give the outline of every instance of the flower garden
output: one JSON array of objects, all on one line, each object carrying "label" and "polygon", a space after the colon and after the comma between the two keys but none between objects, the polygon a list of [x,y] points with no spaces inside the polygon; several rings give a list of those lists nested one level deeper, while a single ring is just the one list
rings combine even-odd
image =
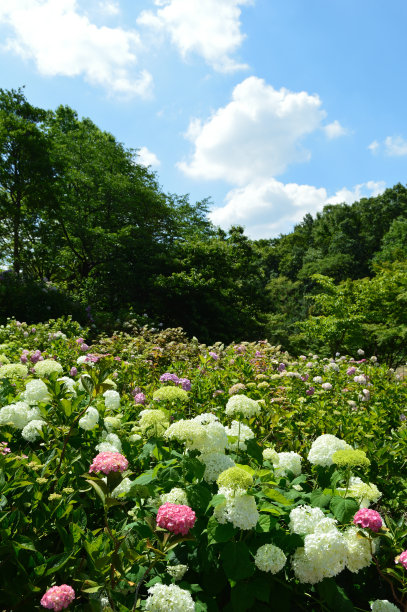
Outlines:
[{"label": "flower garden", "polygon": [[159,330],[129,322],[122,332],[95,338],[69,318],[31,326],[11,319],[0,331],[0,611],[55,610],[187,612],[245,611],[388,612],[407,609],[407,384],[396,373],[360,348],[357,355],[322,358],[312,354],[293,357],[265,341],[206,346],[187,338],[181,329]]}]

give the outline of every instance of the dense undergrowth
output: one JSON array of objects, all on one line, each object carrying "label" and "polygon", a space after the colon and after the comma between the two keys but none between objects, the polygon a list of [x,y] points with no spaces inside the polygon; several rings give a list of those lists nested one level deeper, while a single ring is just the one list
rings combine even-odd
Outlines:
[{"label": "dense undergrowth", "polygon": [[188,339],[180,328],[159,331],[130,322],[124,332],[88,341],[88,330],[68,318],[31,326],[13,320],[0,329],[0,487],[0,609],[16,611],[41,609],[41,602],[57,610],[51,596],[42,599],[49,588],[65,584],[75,591],[69,610],[206,610],[353,611],[406,609],[407,561],[402,555],[407,546],[406,506],[407,384],[371,355],[340,356],[330,359],[311,354],[294,358],[265,341],[207,345]]}]

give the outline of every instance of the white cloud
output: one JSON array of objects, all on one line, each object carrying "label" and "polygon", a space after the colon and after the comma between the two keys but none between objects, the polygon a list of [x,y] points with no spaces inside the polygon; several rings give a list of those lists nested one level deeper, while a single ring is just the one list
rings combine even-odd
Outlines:
[{"label": "white cloud", "polygon": [[401,136],[397,136],[393,137],[389,136],[380,144],[376,139],[367,147],[375,155],[379,150],[384,149],[385,155],[394,157],[405,156],[407,155],[407,140]]},{"label": "white cloud", "polygon": [[328,198],[326,203],[335,204],[346,202],[350,204],[364,197],[375,197],[384,191],[385,187],[385,181],[368,181],[368,182],[357,185],[351,189],[345,187],[337,191],[335,195]]},{"label": "white cloud", "polygon": [[327,125],[323,128],[325,132],[328,139],[334,139],[347,134],[349,132],[339,123],[340,122],[336,120],[331,123]]},{"label": "white cloud", "polygon": [[[85,14],[80,14],[76,0],[14,0],[6,4],[3,0],[0,9],[0,21],[9,25],[13,33],[6,39],[5,48],[15,52],[23,58],[34,60],[38,70],[42,75],[49,76],[61,75],[71,77],[83,75],[89,83],[105,87],[111,93],[146,97],[151,93],[152,77],[146,70],[141,70],[138,74],[134,74],[134,68],[137,63],[137,54],[143,49],[138,32],[119,28],[99,27],[92,23]],[[115,2],[105,2],[104,5],[114,9]]]},{"label": "white cloud", "polygon": [[113,0],[100,0],[99,4],[99,8],[100,12],[113,16],[114,15],[118,15],[120,12],[120,7],[117,1]]},{"label": "white cloud", "polygon": [[230,72],[248,67],[246,64],[239,64],[231,57],[242,43],[245,37],[240,30],[240,6],[252,4],[253,0],[155,0],[156,11],[144,11],[138,19],[138,23],[168,32],[172,41],[178,48],[184,59],[192,52],[203,57],[207,63],[219,72]]},{"label": "white cloud", "polygon": [[314,214],[322,209],[328,202],[333,204],[344,202],[351,203],[363,197],[376,196],[385,189],[385,183],[371,181],[356,186],[351,190],[344,188],[340,190],[333,196],[329,197],[325,188],[319,188],[309,185],[301,185],[294,183],[285,184],[271,178],[266,180],[254,181],[245,186],[231,190],[225,198],[226,204],[212,211],[209,216],[214,224],[226,229],[237,224],[245,226],[247,235],[254,239],[274,237],[281,233],[286,233],[292,230],[294,225],[300,222],[307,213]]},{"label": "white cloud", "polygon": [[394,137],[389,136],[385,139],[384,143],[385,147],[385,151],[388,156],[402,156],[407,155],[407,140],[400,136]]},{"label": "white cloud", "polygon": [[137,151],[136,163],[147,167],[150,166],[157,167],[161,165],[161,163],[157,156],[146,147],[140,147]]},{"label": "white cloud", "polygon": [[376,140],[374,140],[368,147],[369,150],[375,155],[380,147],[380,146],[379,142]]},{"label": "white cloud", "polygon": [[321,101],[317,95],[311,95],[306,92],[291,92],[284,88],[276,90],[262,79],[253,76],[246,79],[236,86],[233,92],[231,102],[219,109],[204,123],[196,119],[192,120],[186,136],[195,146],[191,161],[178,163],[178,167],[185,173],[193,178],[222,179],[236,185],[244,185],[261,177],[275,176],[282,173],[290,163],[309,160],[310,152],[301,146],[304,137],[320,128],[326,113],[321,108]]}]

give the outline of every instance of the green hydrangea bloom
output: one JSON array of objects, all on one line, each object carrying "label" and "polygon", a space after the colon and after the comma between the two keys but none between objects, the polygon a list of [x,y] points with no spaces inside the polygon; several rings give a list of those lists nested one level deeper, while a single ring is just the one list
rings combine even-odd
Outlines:
[{"label": "green hydrangea bloom", "polygon": [[248,472],[241,468],[237,467],[231,467],[221,473],[218,478],[217,483],[220,487],[222,487],[234,490],[240,489],[242,490],[246,490],[252,486],[253,482],[253,478]]},{"label": "green hydrangea bloom", "polygon": [[189,398],[188,393],[184,390],[180,388],[172,386],[165,386],[156,390],[153,395],[153,400],[158,401],[156,400],[163,401],[176,401],[187,402]]},{"label": "green hydrangea bloom", "polygon": [[343,450],[339,450],[334,453],[332,457],[333,463],[342,468],[346,468],[363,467],[367,468],[370,464],[370,460],[366,457],[366,453],[364,451],[357,449],[345,449]]}]

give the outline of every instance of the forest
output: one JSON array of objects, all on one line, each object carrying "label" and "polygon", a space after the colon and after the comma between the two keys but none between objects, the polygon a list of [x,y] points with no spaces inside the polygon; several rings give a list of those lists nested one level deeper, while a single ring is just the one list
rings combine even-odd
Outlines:
[{"label": "forest", "polygon": [[117,329],[127,320],[145,319],[163,327],[182,327],[190,337],[195,336],[202,342],[266,339],[295,355],[306,349],[330,356],[345,352],[352,354],[360,347],[396,367],[407,358],[407,187],[400,183],[376,197],[364,198],[352,204],[328,205],[314,217],[309,213],[290,233],[272,239],[251,240],[240,225],[224,231],[208,220],[211,199],[191,203],[189,196],[165,193],[156,173],[137,162],[137,150],[132,150],[66,105],[50,111],[31,105],[22,89],[0,91],[0,324],[13,317],[31,324],[68,314],[97,332]]}]

